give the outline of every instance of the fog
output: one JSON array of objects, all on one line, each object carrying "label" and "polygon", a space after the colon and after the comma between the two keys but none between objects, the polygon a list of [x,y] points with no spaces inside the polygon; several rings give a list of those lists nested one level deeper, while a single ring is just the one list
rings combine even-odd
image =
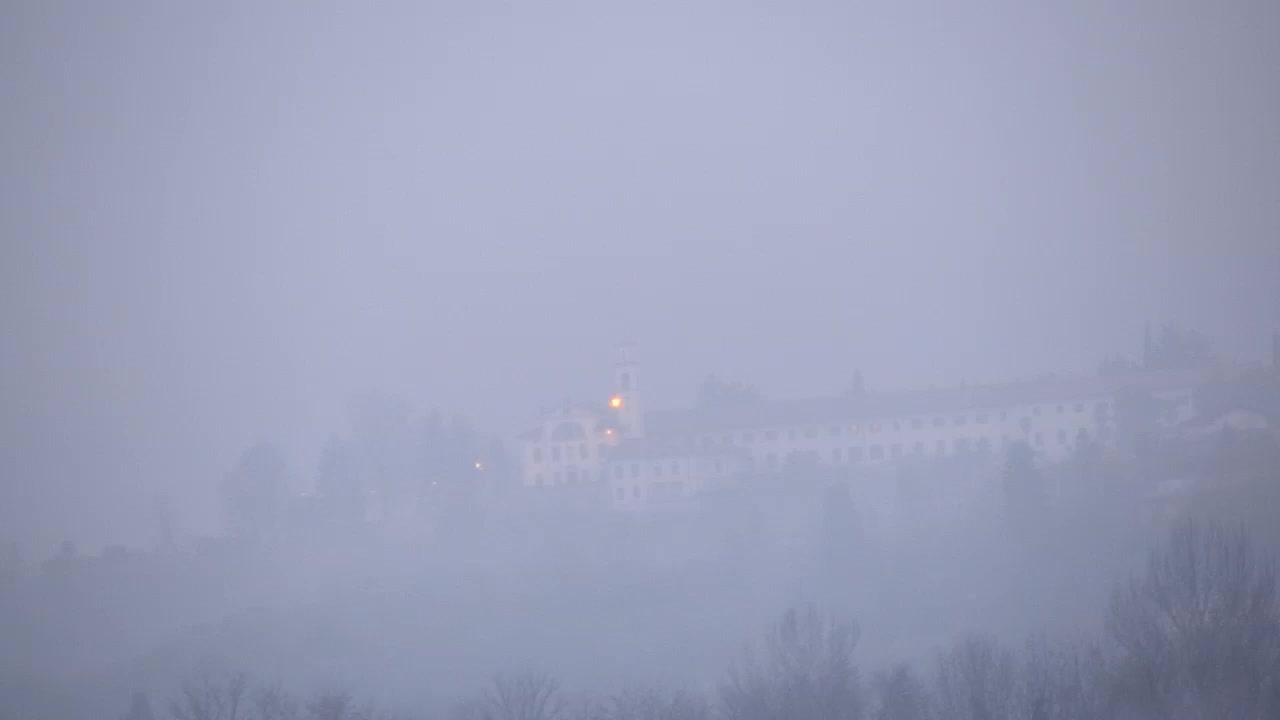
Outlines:
[{"label": "fog", "polygon": [[[1110,598],[1155,547],[1176,553],[1183,521],[1246,531],[1263,566],[1280,546],[1265,501],[1275,500],[1280,306],[1280,6],[1273,2],[718,3],[650,3],[234,3],[230,4],[9,2],[0,7],[0,590],[0,718],[120,716],[143,691],[161,718],[189,680],[241,672],[294,693],[343,692],[415,716],[448,713],[498,673],[548,673],[567,693],[607,697],[634,686],[680,689],[737,718],[721,687],[739,652],[791,608],[859,626],[855,655],[872,713],[874,675],[900,661],[931,677],[935,655],[972,634],[1020,649],[1029,637],[1102,646]],[[626,444],[689,454],[705,433],[734,432],[735,463],[669,508],[631,506]],[[536,430],[570,407],[612,422],[607,399],[627,402],[582,486],[544,487]],[[832,426],[849,437],[885,422],[904,435],[854,460],[852,439],[761,449],[764,427]],[[925,462],[898,458],[935,441],[907,423],[937,414],[1004,423]],[[1031,411],[1088,403],[1108,406],[1075,425],[1031,425]],[[1009,490],[1025,476],[1053,491],[1034,503]],[[994,445],[968,458],[969,441]]]}]

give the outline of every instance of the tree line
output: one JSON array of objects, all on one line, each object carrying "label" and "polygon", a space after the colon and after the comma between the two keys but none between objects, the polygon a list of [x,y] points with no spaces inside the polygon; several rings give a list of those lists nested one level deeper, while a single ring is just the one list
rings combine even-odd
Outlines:
[{"label": "tree line", "polygon": [[[930,667],[903,663],[865,675],[855,659],[860,629],[855,621],[808,606],[788,610],[726,670],[715,694],[635,687],[604,698],[570,694],[549,674],[533,671],[498,674],[487,686],[440,716],[456,720],[940,720],[1262,720],[1280,717],[1280,603],[1273,559],[1258,550],[1247,532],[1185,519],[1173,527],[1164,545],[1152,551],[1144,569],[1116,585],[1104,613],[1105,635],[1093,642],[1056,642],[1040,636],[1015,649],[986,636],[966,636],[940,652]],[[157,708],[145,694],[136,694],[122,720],[377,720],[421,715],[383,711],[340,692],[321,693],[304,699],[240,674],[189,681]]]}]

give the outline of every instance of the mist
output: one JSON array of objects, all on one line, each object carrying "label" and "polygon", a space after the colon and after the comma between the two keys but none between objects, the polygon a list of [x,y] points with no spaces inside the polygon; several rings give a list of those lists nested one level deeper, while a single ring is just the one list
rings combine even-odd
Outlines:
[{"label": "mist", "polygon": [[[1103,645],[1114,590],[1144,570],[1148,553],[1187,551],[1241,529],[1263,568],[1280,545],[1265,509],[1275,497],[1280,313],[1280,7],[1271,2],[893,3],[659,3],[228,4],[8,2],[0,16],[0,615],[0,718],[118,716],[143,692],[162,718],[191,678],[240,678],[293,693],[340,692],[412,715],[449,713],[501,672],[603,699],[638,685],[684,691],[718,717],[741,717],[722,688],[744,645],[795,626],[852,645],[870,711],[883,711],[895,662],[926,669],[966,636],[1021,649],[1029,638]],[[562,421],[585,428],[593,455],[556,482],[550,454]],[[654,500],[671,475],[633,481],[632,461],[689,463],[668,507]],[[736,676],[755,692],[768,683],[744,670]],[[790,709],[778,716],[850,717]]]}]

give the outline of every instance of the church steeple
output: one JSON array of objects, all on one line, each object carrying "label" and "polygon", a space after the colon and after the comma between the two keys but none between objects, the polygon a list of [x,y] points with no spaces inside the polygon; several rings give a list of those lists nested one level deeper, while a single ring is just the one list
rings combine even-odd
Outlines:
[{"label": "church steeple", "polygon": [[643,418],[639,390],[639,366],[634,345],[626,344],[619,349],[614,374],[614,391],[609,400],[609,411],[618,421],[619,429],[623,437],[640,437],[644,436]]}]

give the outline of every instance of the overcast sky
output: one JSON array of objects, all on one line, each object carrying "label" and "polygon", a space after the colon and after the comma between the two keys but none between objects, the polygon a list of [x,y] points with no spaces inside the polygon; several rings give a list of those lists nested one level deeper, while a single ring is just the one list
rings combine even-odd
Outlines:
[{"label": "overcast sky", "polygon": [[860,367],[870,387],[995,380],[1045,371],[1089,371],[1105,353],[1136,350],[1144,320],[1198,327],[1226,354],[1260,356],[1280,314],[1280,3],[1245,2],[759,3],[264,3],[6,2],[0,12],[0,354],[4,508],[12,527],[93,541],[130,535],[116,510],[157,489],[197,498],[255,438],[276,439],[305,476],[320,437],[343,427],[350,397],[376,388],[426,407],[462,410],[493,431],[513,433],[546,403],[603,389],[614,345],[626,339],[640,344],[653,406],[685,403],[706,372],[752,381],[773,396],[835,392]]}]

